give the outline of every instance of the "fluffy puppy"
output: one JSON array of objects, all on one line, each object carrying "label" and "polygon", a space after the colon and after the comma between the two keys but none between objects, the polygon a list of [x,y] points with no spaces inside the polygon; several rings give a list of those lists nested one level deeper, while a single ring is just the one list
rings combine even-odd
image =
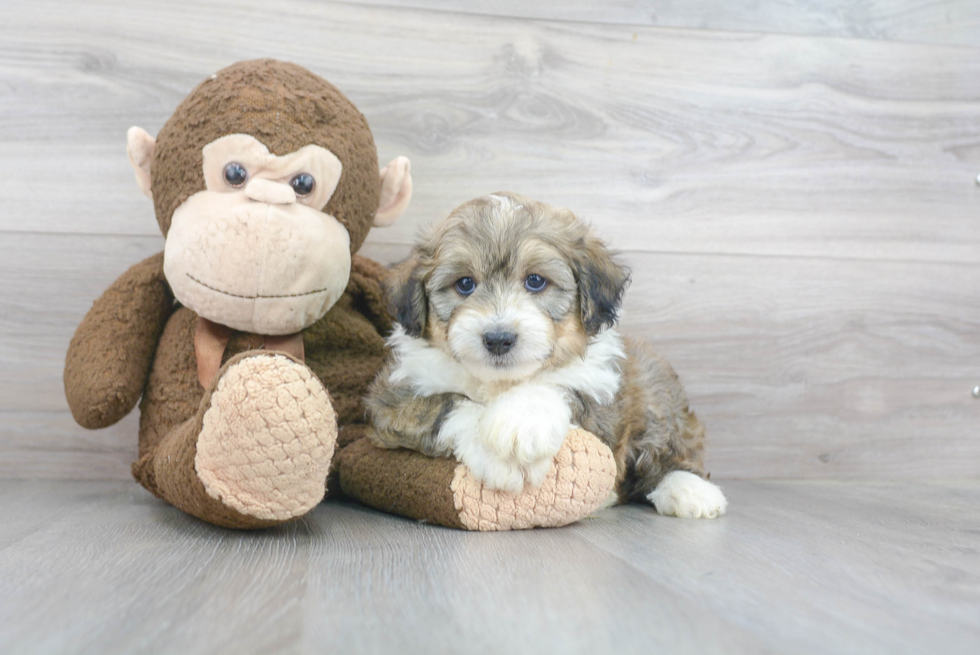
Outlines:
[{"label": "fluffy puppy", "polygon": [[727,502],[719,488],[705,479],[702,462],[704,428],[691,410],[676,373],[643,342],[622,338],[615,328],[629,272],[571,211],[550,207],[515,194],[499,193],[462,204],[418,243],[409,258],[394,269],[387,293],[398,324],[389,340],[390,358],[372,386],[368,399],[374,443],[387,448],[406,447],[431,456],[455,456],[488,486],[514,493],[543,481],[570,428],[577,425],[597,435],[612,449],[617,463],[617,500],[652,503],[661,514],[709,519],[725,513]]}]

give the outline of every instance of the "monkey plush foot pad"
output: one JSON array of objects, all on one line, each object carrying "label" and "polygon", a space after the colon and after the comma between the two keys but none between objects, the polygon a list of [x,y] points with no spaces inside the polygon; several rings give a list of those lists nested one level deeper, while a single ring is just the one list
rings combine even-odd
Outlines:
[{"label": "monkey plush foot pad", "polygon": [[209,496],[242,513],[264,520],[283,521],[305,514],[322,500],[337,435],[335,414],[325,389],[307,367],[282,355],[247,357],[226,369],[214,389],[198,440],[195,469]]},{"label": "monkey plush foot pad", "polygon": [[341,486],[345,493],[372,507],[417,519],[468,530],[491,531],[563,526],[583,518],[602,506],[613,491],[616,477],[616,466],[611,450],[591,433],[577,429],[570,432],[543,484],[537,488],[526,486],[523,492],[515,495],[485,488],[465,466],[452,459],[433,459],[412,451],[378,449],[365,437],[341,452],[338,464]]}]

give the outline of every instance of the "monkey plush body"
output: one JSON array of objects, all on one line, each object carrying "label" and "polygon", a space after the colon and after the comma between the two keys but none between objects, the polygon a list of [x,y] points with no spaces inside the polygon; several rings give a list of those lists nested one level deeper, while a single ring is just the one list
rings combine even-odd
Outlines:
[{"label": "monkey plush body", "polygon": [[[66,357],[65,390],[73,416],[85,428],[113,425],[140,403],[139,458],[133,465],[133,476],[154,495],[207,522],[234,528],[268,527],[299,518],[322,500],[331,470],[346,493],[380,509],[456,527],[487,530],[567,524],[594,510],[613,486],[612,458],[591,434],[571,434],[549,483],[514,497],[484,490],[454,460],[433,460],[413,452],[379,450],[368,441],[363,397],[385,358],[385,337],[393,326],[382,291],[385,271],[379,264],[356,255],[371,227],[392,224],[409,204],[412,185],[408,161],[399,157],[379,172],[374,141],[364,116],[335,87],[299,66],[267,59],[234,64],[203,81],[179,106],[155,139],[139,128],[130,129],[128,151],[140,188],[153,199],[158,223],[166,239],[166,250],[130,268],[100,297],[78,327]],[[592,475],[592,497],[583,499],[560,481]]]}]

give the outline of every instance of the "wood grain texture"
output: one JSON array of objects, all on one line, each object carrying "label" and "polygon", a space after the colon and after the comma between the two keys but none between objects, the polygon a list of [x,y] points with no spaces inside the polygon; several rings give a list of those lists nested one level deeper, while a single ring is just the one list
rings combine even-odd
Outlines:
[{"label": "wood grain texture", "polygon": [[337,502],[326,503],[298,523],[263,532],[235,532],[204,524],[158,501],[131,482],[37,482],[0,480],[0,648],[3,652],[114,653],[174,652],[305,653],[599,653],[974,653],[980,646],[980,491],[977,482],[953,484],[730,482],[724,487],[732,503],[729,515],[715,521],[686,521],[656,516],[648,507],[615,507],[568,528],[497,534],[472,534],[425,525]]},{"label": "wood grain texture", "polygon": [[980,46],[980,5],[970,0],[778,0],[763,2],[756,0],[620,0],[569,0],[559,3],[512,0],[479,0],[463,2],[456,0],[346,0],[359,5],[436,9],[442,11],[535,19],[746,32],[764,32]]},{"label": "wood grain texture", "polygon": [[[0,193],[10,205],[0,220],[0,230],[156,235],[149,204],[135,188],[123,151],[125,129],[137,123],[155,133],[185,94],[205,76],[237,59],[268,55],[298,61],[338,84],[371,120],[385,162],[399,153],[411,156],[418,179],[414,206],[400,224],[372,237],[386,243],[407,243],[421,222],[440,217],[461,201],[498,189],[511,189],[572,208],[599,225],[615,245],[636,244],[658,251],[801,255],[973,262],[980,247],[974,212],[980,193],[973,180],[980,166],[980,60],[961,48],[791,36],[735,34],[554,22],[537,22],[419,10],[403,10],[293,1],[275,4],[245,1],[92,3],[79,13],[58,2],[12,3],[1,27],[0,80],[8,90],[0,117]],[[54,164],[63,173],[38,207],[35,185]]]},{"label": "wood grain texture", "polygon": [[[534,5],[557,21],[532,21],[489,15],[461,3],[452,11],[358,3],[231,0],[76,4],[45,0],[5,3],[0,38],[0,278],[0,476],[125,477],[135,452],[135,418],[95,434],[73,426],[63,399],[61,372],[69,338],[92,301],[125,269],[163,247],[150,204],[137,189],[123,149],[126,128],[137,123],[155,133],[186,93],[209,73],[238,59],[269,55],[302,63],[340,86],[370,118],[383,162],[401,153],[412,157],[416,195],[408,214],[393,228],[373,231],[362,253],[387,263],[404,257],[415,232],[470,197],[507,188],[574,209],[620,250],[634,271],[623,331],[648,338],[677,367],[709,429],[709,465],[715,477],[980,477],[979,404],[968,393],[980,380],[980,185],[980,62],[975,49],[844,38],[726,33],[611,24],[583,3]],[[826,33],[900,38],[901,30],[927,29],[938,3],[893,6],[891,33],[869,17],[885,6],[867,2],[834,17],[852,31]],[[768,14],[781,21],[825,11],[800,1]],[[644,20],[644,4],[610,3],[610,8]],[[681,17],[701,4],[689,3],[662,14]]]}]

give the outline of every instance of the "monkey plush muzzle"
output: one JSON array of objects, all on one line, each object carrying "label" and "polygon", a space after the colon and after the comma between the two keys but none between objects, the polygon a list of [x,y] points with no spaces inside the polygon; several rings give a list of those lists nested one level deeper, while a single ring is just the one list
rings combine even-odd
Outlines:
[{"label": "monkey plush muzzle", "polygon": [[193,195],[175,212],[165,248],[164,271],[178,301],[206,319],[240,331],[264,335],[284,335],[298,332],[319,320],[337,300],[347,286],[351,264],[349,234],[334,217],[297,203],[275,204],[251,200],[244,191],[232,194],[204,192]]}]

